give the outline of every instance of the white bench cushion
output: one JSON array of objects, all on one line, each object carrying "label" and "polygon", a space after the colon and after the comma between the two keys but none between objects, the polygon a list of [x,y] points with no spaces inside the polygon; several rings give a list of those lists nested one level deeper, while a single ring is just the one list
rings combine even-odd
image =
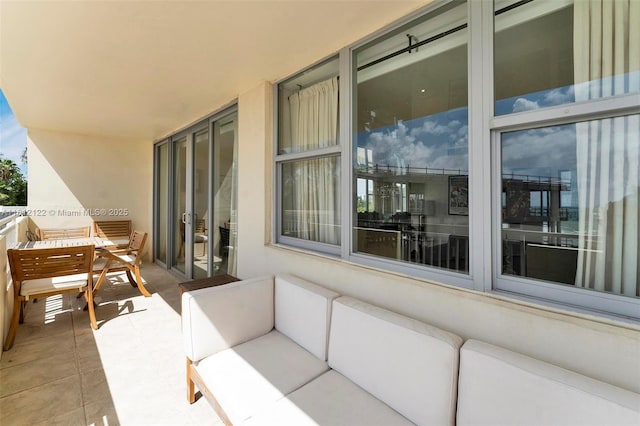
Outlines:
[{"label": "white bench cushion", "polygon": [[128,245],[130,240],[129,236],[128,238],[123,236],[122,238],[101,238],[101,242],[104,247],[123,245]]},{"label": "white bench cushion", "polygon": [[461,348],[457,425],[632,425],[640,425],[640,395],[518,353],[482,342],[470,340]]},{"label": "white bench cushion", "polygon": [[328,370],[327,363],[319,359],[276,330],[268,334],[208,357],[194,365],[196,370],[232,422],[240,423],[255,413],[312,380]]},{"label": "white bench cushion", "polygon": [[456,394],[459,348],[462,342],[461,338],[418,321],[348,297],[340,297],[334,301],[332,316],[329,349],[329,365],[413,422],[419,424],[453,424],[455,415]]},{"label": "white bench cushion", "polygon": [[29,296],[49,291],[70,290],[76,288],[80,291],[83,287],[87,285],[87,281],[88,275],[85,273],[49,278],[44,278],[33,280],[27,280],[23,281],[20,291],[20,294],[28,298]]},{"label": "white bench cushion", "polygon": [[275,277],[275,328],[287,336],[322,360],[327,360],[327,345],[332,302],[339,294],[330,290],[291,275],[281,275]]},{"label": "white bench cushion", "polygon": [[410,421],[334,370],[331,370],[275,403],[263,412],[259,413],[248,420],[244,425],[293,425],[297,426],[312,425],[378,425],[382,426],[401,425],[413,425]]}]

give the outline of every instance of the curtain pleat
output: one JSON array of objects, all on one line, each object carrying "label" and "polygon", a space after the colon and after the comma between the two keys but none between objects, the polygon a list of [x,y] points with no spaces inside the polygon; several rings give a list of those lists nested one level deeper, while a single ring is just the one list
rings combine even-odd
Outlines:
[{"label": "curtain pleat", "polygon": [[[638,233],[638,170],[640,163],[639,115],[576,123],[579,211],[579,251],[575,286],[633,296],[639,296],[638,273],[639,240]],[[640,2],[633,0],[589,0],[574,2],[574,60],[575,94],[577,102],[637,92],[640,87],[640,36],[637,29],[640,16]]]},{"label": "curtain pleat", "polygon": [[[293,205],[295,224],[294,232],[299,238],[331,244],[338,244],[340,236],[339,225],[338,192],[336,191],[335,156],[316,159],[302,160],[295,163],[293,174],[295,178]],[[338,82],[337,77],[316,84],[289,96],[289,106],[291,145],[293,152],[300,152],[337,145],[338,97]]]}]

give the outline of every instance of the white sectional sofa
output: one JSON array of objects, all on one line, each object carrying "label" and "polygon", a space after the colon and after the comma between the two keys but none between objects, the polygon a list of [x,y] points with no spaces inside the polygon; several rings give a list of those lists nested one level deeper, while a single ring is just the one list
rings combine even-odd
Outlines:
[{"label": "white sectional sofa", "polygon": [[182,301],[182,322],[187,365],[188,400],[195,401],[195,385],[211,403],[226,424],[267,425],[391,425],[414,424],[426,425],[603,424],[640,424],[640,395],[483,342],[471,340],[464,343],[460,337],[418,321],[337,293],[289,274],[247,280],[221,286],[184,293]]}]

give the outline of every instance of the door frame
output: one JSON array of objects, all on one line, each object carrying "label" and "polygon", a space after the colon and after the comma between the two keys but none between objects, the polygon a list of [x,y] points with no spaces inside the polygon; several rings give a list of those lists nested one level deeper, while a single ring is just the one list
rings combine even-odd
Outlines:
[{"label": "door frame", "polygon": [[[195,158],[195,134],[206,129],[208,133],[208,167],[206,179],[208,179],[207,210],[206,220],[208,229],[212,230],[214,215],[214,197],[212,185],[214,169],[214,127],[217,122],[232,114],[236,114],[235,120],[238,120],[238,107],[236,101],[205,118],[167,137],[162,138],[154,143],[154,157],[153,220],[154,237],[159,234],[161,225],[159,219],[160,207],[159,202],[160,180],[161,180],[158,153],[161,146],[167,143],[168,151],[166,160],[168,163],[167,184],[168,192],[167,212],[166,236],[166,249],[167,257],[165,262],[157,258],[159,239],[155,238],[152,252],[154,262],[162,266],[166,269],[186,279],[193,279],[193,271],[194,210]],[[176,227],[180,225],[173,219],[177,219],[175,201],[179,191],[175,186],[176,169],[175,164],[175,146],[183,137],[186,138],[186,152],[185,213],[184,271],[180,271],[174,261],[174,253],[176,249],[180,250],[181,241],[177,238]],[[212,254],[215,245],[213,238],[208,238],[207,243],[207,275],[213,276],[214,258]]]}]

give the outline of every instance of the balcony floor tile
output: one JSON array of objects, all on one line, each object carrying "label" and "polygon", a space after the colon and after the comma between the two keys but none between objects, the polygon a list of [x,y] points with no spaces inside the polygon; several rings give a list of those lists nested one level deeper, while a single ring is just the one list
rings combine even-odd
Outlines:
[{"label": "balcony floor tile", "polygon": [[54,296],[28,305],[24,324],[19,325],[15,343],[11,350],[3,353],[0,362],[0,422],[3,426],[16,424],[117,425],[165,424],[222,425],[221,421],[203,397],[190,406],[186,399],[185,367],[179,315],[178,279],[158,266],[150,264],[143,267],[142,276],[152,297],[146,298],[128,283],[124,273],[111,276],[97,294],[98,305],[96,312],[99,328],[94,332],[90,327],[87,312],[82,310],[85,302],[74,295]]}]

